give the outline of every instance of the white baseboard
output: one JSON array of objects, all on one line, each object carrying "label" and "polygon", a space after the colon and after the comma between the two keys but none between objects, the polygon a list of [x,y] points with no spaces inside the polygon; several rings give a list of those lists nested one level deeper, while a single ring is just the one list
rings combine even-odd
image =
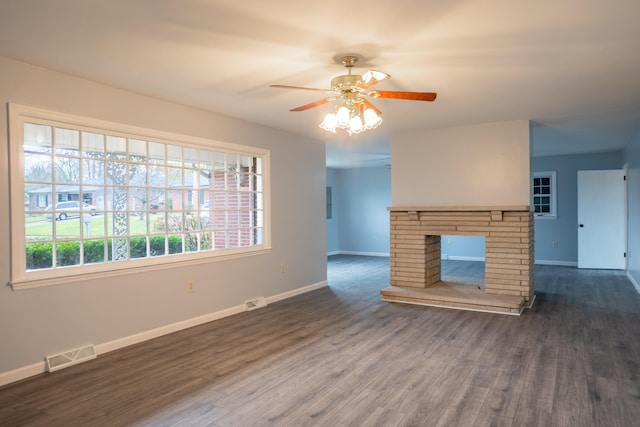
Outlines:
[{"label": "white baseboard", "polygon": [[[390,257],[389,253],[368,252],[352,251],[334,251],[327,253],[327,256],[338,255],[352,255],[369,256]],[[567,261],[545,260],[535,260],[535,264],[542,265],[577,267],[577,262]],[[446,260],[475,261],[485,262],[485,257],[462,256],[458,256],[445,254],[441,254],[441,259]]]},{"label": "white baseboard", "polygon": [[245,305],[239,305],[230,308],[189,319],[146,331],[104,343],[95,345],[97,355],[104,354],[122,348],[155,338],[209,322],[233,315],[245,311]]},{"label": "white baseboard", "polygon": [[274,303],[289,298],[328,286],[328,281],[323,281],[318,283],[301,288],[296,289],[266,298],[268,304]]},{"label": "white baseboard", "polygon": [[[246,306],[242,304],[215,312],[171,324],[107,342],[95,345],[97,355],[103,354],[151,339],[196,326],[246,311]],[[46,368],[43,355],[43,361],[29,365],[10,371],[0,373],[0,386],[8,384],[46,372]],[[298,295],[328,286],[328,281],[321,282],[275,295],[267,298],[267,303],[274,303]]]},{"label": "white baseboard", "polygon": [[347,255],[369,256],[384,257],[389,257],[391,253],[387,252],[372,252],[352,251],[338,251],[338,253],[336,254]]},{"label": "white baseboard", "polygon": [[631,282],[639,294],[640,292],[640,285],[633,277],[627,269],[627,273],[626,274],[628,278]]},{"label": "white baseboard", "polygon": [[46,372],[46,367],[45,362],[43,356],[43,361],[26,366],[10,371],[0,373],[0,386],[2,386],[27,378]]},{"label": "white baseboard", "polygon": [[577,267],[577,262],[565,261],[545,260],[539,260],[535,259],[535,264],[540,265],[545,265],[562,266]]},{"label": "white baseboard", "polygon": [[[535,264],[543,265],[566,266],[577,267],[577,262],[562,261],[548,260],[535,260]],[[485,261],[484,257],[457,256],[453,255],[448,255],[446,259],[452,260],[471,261]]]},{"label": "white baseboard", "polygon": [[449,260],[469,261],[479,261],[483,262],[485,261],[485,257],[476,257],[462,256],[448,255],[447,258]]}]

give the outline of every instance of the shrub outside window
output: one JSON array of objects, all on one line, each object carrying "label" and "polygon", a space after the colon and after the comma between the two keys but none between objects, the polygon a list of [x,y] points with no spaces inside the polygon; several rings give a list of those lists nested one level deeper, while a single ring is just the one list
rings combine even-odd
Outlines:
[{"label": "shrub outside window", "polygon": [[136,267],[251,253],[268,248],[268,151],[142,129],[12,105],[10,109],[12,181],[11,194],[13,220],[12,263],[12,285],[46,279],[125,269]]}]

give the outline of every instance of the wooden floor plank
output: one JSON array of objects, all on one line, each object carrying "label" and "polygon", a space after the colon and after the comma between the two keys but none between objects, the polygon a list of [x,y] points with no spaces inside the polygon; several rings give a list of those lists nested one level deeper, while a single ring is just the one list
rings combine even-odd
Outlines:
[{"label": "wooden floor plank", "polygon": [[[382,426],[492,425],[561,426],[633,425],[640,417],[640,296],[621,271],[582,270],[553,266],[535,266],[537,302],[520,317],[381,302],[379,291],[389,285],[389,259],[381,257],[335,256],[329,259],[328,281],[331,286],[275,303],[259,310],[239,314],[105,354],[92,361],[0,388],[0,426],[90,425],[129,426],[326,426],[345,425]],[[443,277],[483,277],[484,263],[442,260]]]}]

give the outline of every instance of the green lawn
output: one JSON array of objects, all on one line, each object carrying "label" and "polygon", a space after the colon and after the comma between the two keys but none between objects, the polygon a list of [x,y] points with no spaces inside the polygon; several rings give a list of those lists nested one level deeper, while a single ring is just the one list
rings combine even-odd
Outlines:
[{"label": "green lawn", "polygon": [[25,218],[25,223],[30,224],[28,223],[33,223],[47,220],[47,218],[43,215],[27,215]]},{"label": "green lawn", "polygon": [[[55,233],[58,238],[80,238],[81,232],[81,227],[84,227],[84,237],[105,237],[105,219],[106,217],[108,230],[112,227],[112,220],[111,215],[97,215],[90,218],[90,224],[89,228],[82,222],[80,218],[70,218],[65,220],[52,222],[51,220],[42,216],[34,217],[40,219],[35,223],[32,216],[26,220],[25,229],[28,241],[50,240],[53,235],[53,229],[55,224]],[[147,223],[152,230],[158,217],[162,218],[162,214],[154,214],[146,215],[144,219],[137,217],[132,217],[130,221],[130,235],[140,235],[147,234]]]}]

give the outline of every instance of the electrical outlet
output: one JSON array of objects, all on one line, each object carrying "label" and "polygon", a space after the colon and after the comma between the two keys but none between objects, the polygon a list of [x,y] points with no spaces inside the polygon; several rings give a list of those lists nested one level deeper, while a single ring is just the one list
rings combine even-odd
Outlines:
[{"label": "electrical outlet", "polygon": [[188,281],[187,286],[187,292],[189,293],[193,293],[194,291],[194,282],[192,281]]},{"label": "electrical outlet", "polygon": [[285,264],[281,264],[280,267],[280,271],[283,275],[285,272]]},{"label": "electrical outlet", "polygon": [[558,248],[558,243],[559,242],[556,241],[552,242],[552,248]]}]

